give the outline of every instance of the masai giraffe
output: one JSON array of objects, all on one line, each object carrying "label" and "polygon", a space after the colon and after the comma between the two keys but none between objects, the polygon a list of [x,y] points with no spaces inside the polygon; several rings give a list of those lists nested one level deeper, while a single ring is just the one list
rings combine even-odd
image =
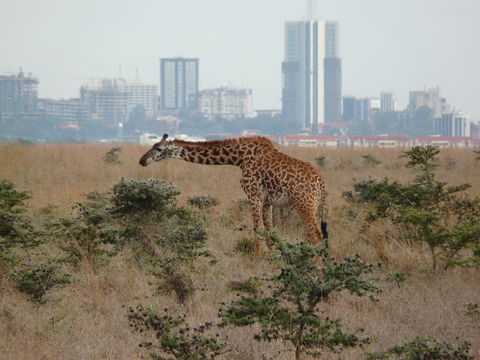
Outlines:
[{"label": "masai giraffe", "polygon": [[[191,142],[180,140],[167,141],[168,134],[164,134],[162,140],[154,145],[150,150],[141,157],[140,162],[141,166],[147,166],[150,162],[163,160],[169,158],[176,158],[195,163],[211,165],[233,165],[238,166],[242,169],[241,185],[247,196],[252,212],[254,231],[260,230],[263,218],[263,225],[268,231],[272,231],[272,206],[279,203],[290,203],[297,211],[305,224],[307,236],[315,243],[319,243],[323,238],[327,239],[326,222],[322,222],[326,198],[324,178],[314,166],[307,162],[293,158],[277,150],[268,139],[261,137],[248,137],[244,138],[201,142]],[[316,219],[318,206],[322,204],[322,219],[320,232]],[[256,235],[256,252],[260,253],[260,240]]]}]

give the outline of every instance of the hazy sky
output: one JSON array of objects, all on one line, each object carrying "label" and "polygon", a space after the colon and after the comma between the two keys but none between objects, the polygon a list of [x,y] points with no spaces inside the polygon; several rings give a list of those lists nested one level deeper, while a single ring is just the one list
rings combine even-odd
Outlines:
[{"label": "hazy sky", "polygon": [[[281,108],[281,65],[284,49],[284,21],[304,19],[306,12],[306,1],[302,0],[66,0],[0,0],[0,73],[15,72],[21,67],[39,78],[39,96],[58,98],[77,97],[80,85],[90,77],[113,77],[119,74],[120,62],[123,78],[134,79],[136,68],[142,81],[159,83],[159,58],[180,56],[200,58],[200,88],[224,86],[253,88],[254,108]],[[394,90],[402,108],[407,104],[409,90],[439,85],[443,96],[453,105],[476,118],[480,119],[480,0],[317,0],[317,14],[320,19],[340,21],[340,53],[343,64],[343,95],[378,96],[382,90]]]}]

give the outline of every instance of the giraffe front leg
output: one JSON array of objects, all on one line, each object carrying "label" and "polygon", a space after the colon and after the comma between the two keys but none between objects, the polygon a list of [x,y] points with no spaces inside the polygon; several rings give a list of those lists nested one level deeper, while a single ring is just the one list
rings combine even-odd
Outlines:
[{"label": "giraffe front leg", "polygon": [[262,205],[260,199],[249,199],[250,203],[251,212],[252,212],[253,227],[255,239],[255,256],[260,258],[261,254],[261,237],[258,231],[262,230]]}]

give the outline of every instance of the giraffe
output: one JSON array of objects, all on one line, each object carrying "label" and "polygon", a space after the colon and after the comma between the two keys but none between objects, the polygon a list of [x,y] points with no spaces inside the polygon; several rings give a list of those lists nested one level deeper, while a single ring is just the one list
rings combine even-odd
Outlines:
[{"label": "giraffe", "polygon": [[[324,210],[326,203],[325,180],[318,170],[310,163],[291,157],[277,150],[269,140],[263,137],[247,137],[243,138],[200,142],[192,142],[180,140],[167,141],[168,134],[164,134],[162,140],[154,145],[151,149],[142,156],[139,162],[143,167],[152,162],[172,158],[182,159],[189,162],[210,165],[234,165],[240,167],[242,173],[240,182],[247,196],[252,214],[254,230],[256,234],[256,253],[260,255],[260,239],[257,231],[264,228],[269,232],[273,231],[272,210],[274,205],[289,203],[298,213],[304,223],[307,237],[314,243],[319,243],[323,239],[328,240],[327,225],[323,220]],[[316,218],[317,209],[322,204],[322,213],[321,229],[319,229]]]}]

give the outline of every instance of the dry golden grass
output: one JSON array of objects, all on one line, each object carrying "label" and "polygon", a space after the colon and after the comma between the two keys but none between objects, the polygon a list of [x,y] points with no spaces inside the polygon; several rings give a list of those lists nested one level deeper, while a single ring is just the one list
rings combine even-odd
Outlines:
[{"label": "dry golden grass", "polygon": [[[219,199],[221,204],[207,216],[209,238],[207,247],[219,260],[215,266],[200,261],[194,280],[197,286],[207,290],[197,292],[185,306],[177,305],[171,295],[153,295],[152,279],[138,266],[128,262],[128,253],[118,257],[109,265],[93,273],[86,267],[75,273],[75,281],[68,286],[51,292],[54,300],[40,306],[32,305],[7,282],[0,283],[0,359],[139,359],[143,354],[138,347],[141,337],[129,330],[125,308],[140,303],[172,308],[179,313],[186,312],[192,324],[215,319],[219,302],[233,299],[235,295],[227,290],[226,285],[230,280],[245,279],[252,275],[259,276],[273,270],[267,261],[251,259],[234,251],[235,241],[250,234],[235,231],[221,216],[230,210],[234,201],[245,197],[239,183],[240,169],[229,166],[210,166],[191,164],[177,160],[170,160],[143,168],[137,164],[146,147],[126,145],[120,154],[121,165],[106,165],[101,158],[111,146],[93,145],[0,145],[0,178],[14,182],[20,190],[30,190],[33,196],[29,202],[32,212],[49,204],[57,205],[62,212],[68,213],[75,202],[83,200],[86,193],[93,191],[107,191],[123,177],[137,179],[157,178],[172,182],[182,191],[181,203],[190,195],[210,195]],[[329,217],[332,253],[338,257],[357,253],[371,262],[381,261],[387,264],[380,278],[393,271],[408,272],[407,281],[400,287],[384,281],[380,283],[384,291],[378,304],[341,295],[324,306],[329,315],[343,319],[344,325],[351,328],[364,327],[367,335],[378,340],[367,348],[371,351],[411,339],[415,336],[429,334],[451,342],[466,340],[473,343],[472,353],[480,358],[480,316],[468,316],[463,312],[465,303],[480,303],[480,276],[475,270],[455,270],[444,273],[430,274],[430,257],[423,249],[406,246],[384,237],[385,226],[372,227],[366,235],[361,235],[362,223],[346,218],[341,193],[350,189],[354,180],[387,178],[406,182],[414,176],[403,167],[403,160],[398,159],[401,149],[322,149],[284,148],[285,152],[313,163],[316,156],[326,155],[326,166],[322,171],[327,178],[329,198]],[[472,183],[471,195],[480,195],[479,167],[474,160],[475,154],[468,150],[442,150],[438,178],[453,184]],[[229,329],[221,331],[234,339],[230,359],[269,359],[276,354],[281,345],[257,343],[252,339],[252,329]],[[292,238],[302,235],[302,228],[294,214],[278,227],[281,233]],[[363,351],[357,350],[335,355],[325,354],[325,359],[363,359]],[[365,167],[360,155],[369,153],[382,163],[374,168]],[[236,221],[250,222],[249,213],[242,213]],[[291,359],[288,353],[275,359]]]}]

